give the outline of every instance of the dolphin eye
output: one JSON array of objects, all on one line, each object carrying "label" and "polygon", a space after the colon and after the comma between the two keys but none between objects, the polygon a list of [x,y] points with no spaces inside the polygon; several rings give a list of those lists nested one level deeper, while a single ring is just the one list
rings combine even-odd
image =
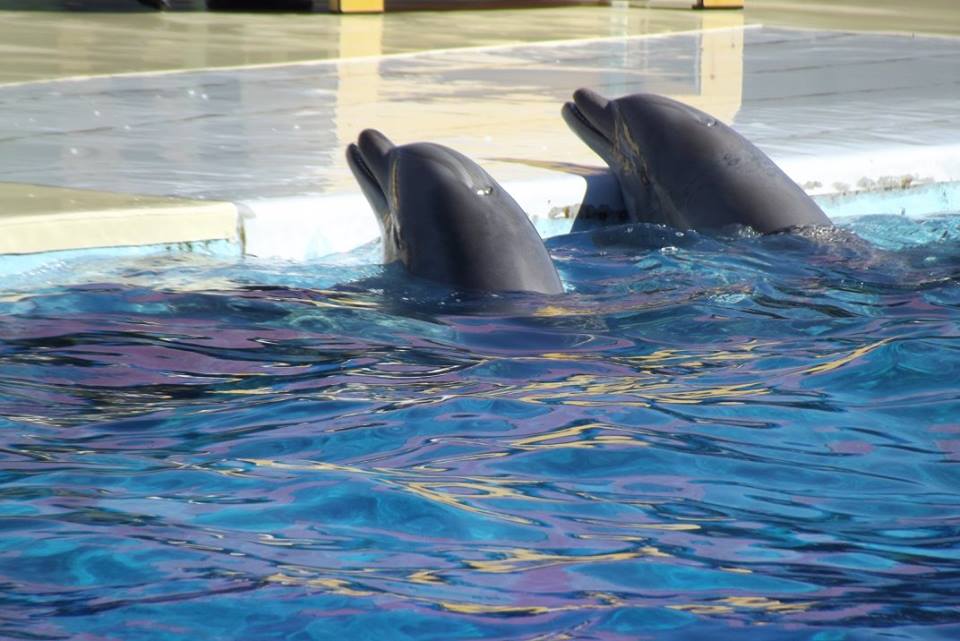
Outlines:
[{"label": "dolphin eye", "polygon": [[716,119],[712,118],[711,118],[706,121],[706,126],[709,127],[715,127],[718,123]]}]

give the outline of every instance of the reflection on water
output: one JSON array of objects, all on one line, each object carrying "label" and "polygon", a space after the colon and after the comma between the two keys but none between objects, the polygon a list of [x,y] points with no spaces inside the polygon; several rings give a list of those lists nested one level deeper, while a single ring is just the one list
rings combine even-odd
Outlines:
[{"label": "reflection on water", "polygon": [[[712,238],[655,233],[640,226],[550,241],[569,292],[559,299],[521,296],[471,297],[435,289],[374,266],[231,264],[198,258],[101,264],[98,278],[66,285],[9,282],[0,300],[0,583],[0,637],[114,639],[122,629],[139,638],[564,639],[708,638],[813,639],[948,639],[960,636],[960,497],[960,425],[955,382],[960,372],[960,247],[955,218],[915,223],[876,218],[856,225],[875,245],[840,234]],[[95,267],[70,263],[47,282]]]}]

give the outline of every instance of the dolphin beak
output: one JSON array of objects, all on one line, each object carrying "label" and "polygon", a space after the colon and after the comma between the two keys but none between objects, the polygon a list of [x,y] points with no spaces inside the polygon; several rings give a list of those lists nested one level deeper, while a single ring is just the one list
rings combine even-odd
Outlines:
[{"label": "dolphin beak", "polygon": [[614,128],[612,115],[608,109],[610,101],[599,94],[589,89],[582,88],[575,91],[573,98],[577,109],[593,127],[610,140],[612,137]]},{"label": "dolphin beak", "polygon": [[386,190],[389,172],[389,155],[395,147],[391,141],[378,131],[371,129],[362,131],[358,138],[358,143],[347,145],[346,156],[349,167],[360,185],[364,194],[374,210],[381,219],[386,216],[389,210],[386,197]]},{"label": "dolphin beak", "polygon": [[386,187],[389,170],[388,156],[395,146],[385,135],[375,129],[366,129],[360,133],[357,145],[364,161],[368,168],[381,186]]},{"label": "dolphin beak", "polygon": [[610,105],[610,101],[589,89],[581,88],[576,91],[573,96],[573,102],[568,102],[563,106],[562,115],[567,124],[586,144],[605,160],[609,158],[613,148],[614,126],[614,118]]}]

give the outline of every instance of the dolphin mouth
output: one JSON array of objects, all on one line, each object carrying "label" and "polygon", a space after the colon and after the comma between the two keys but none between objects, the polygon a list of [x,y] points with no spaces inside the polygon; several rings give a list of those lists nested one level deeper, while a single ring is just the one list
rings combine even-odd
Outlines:
[{"label": "dolphin mouth", "polygon": [[613,114],[610,109],[610,101],[598,94],[588,89],[578,89],[573,96],[573,101],[566,102],[562,109],[561,114],[568,127],[586,144],[609,164],[613,158],[615,122]]},{"label": "dolphin mouth", "polygon": [[604,132],[597,128],[574,103],[568,102],[564,104],[561,114],[564,120],[570,129],[590,148],[610,166],[614,161],[614,145]]},{"label": "dolphin mouth", "polygon": [[368,201],[383,225],[389,216],[390,208],[388,202],[389,177],[392,157],[395,146],[379,131],[368,129],[361,132],[356,143],[348,145],[346,152],[347,162]]},{"label": "dolphin mouth", "polygon": [[383,194],[383,191],[379,183],[369,165],[364,161],[362,153],[356,144],[350,144],[347,148],[347,160],[357,179],[361,182],[363,187],[376,190]]},{"label": "dolphin mouth", "polygon": [[562,114],[569,123],[569,118],[573,118],[577,126],[584,128],[592,132],[596,135],[605,138],[604,134],[592,124],[574,102],[569,101],[564,104]]}]

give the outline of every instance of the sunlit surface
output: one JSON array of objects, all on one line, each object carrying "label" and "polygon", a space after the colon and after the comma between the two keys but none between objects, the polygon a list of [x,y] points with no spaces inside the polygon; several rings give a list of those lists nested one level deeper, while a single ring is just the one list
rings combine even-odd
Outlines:
[{"label": "sunlit surface", "polygon": [[[674,96],[718,115],[778,160],[809,162],[792,177],[832,191],[852,189],[862,177],[911,175],[917,180],[945,179],[915,157],[957,142],[960,47],[951,39],[749,28],[721,21],[718,30],[665,36],[569,42],[561,46],[526,45],[483,50],[431,52],[406,57],[348,60],[258,69],[107,78],[9,87],[0,92],[0,181],[131,193],[230,200],[296,196],[358,190],[344,159],[343,149],[363,128],[376,127],[400,143],[424,139],[452,146],[482,163],[500,180],[544,174],[529,167],[547,161],[598,165],[601,161],[563,124],[558,111],[576,87],[587,86],[611,96],[644,91]],[[843,154],[851,156],[846,163],[831,162]]]},{"label": "sunlit surface", "polygon": [[[960,23],[955,0],[750,0],[745,11],[712,13],[657,9],[670,4],[685,8],[693,3],[680,0],[639,0],[631,3],[619,2],[611,6],[553,7],[514,10],[426,11],[347,16],[323,14],[202,12],[149,12],[121,13],[37,10],[0,11],[0,83],[31,81],[61,77],[295,62],[361,55],[392,54],[433,49],[666,32],[698,28],[702,19],[716,19],[717,13],[740,16],[748,23],[825,29],[889,31],[960,35]],[[43,0],[2,0],[0,8],[42,8]],[[128,0],[129,8],[140,8],[136,0]],[[381,36],[370,37],[371,30],[380,30]]]},{"label": "sunlit surface", "polygon": [[[712,30],[660,38],[571,40],[560,46],[531,45],[420,53],[412,56],[347,58],[308,64],[153,75],[116,76],[0,87],[0,180],[105,191],[232,200],[358,190],[344,160],[343,149],[366,127],[378,127],[399,142],[427,140],[448,144],[487,163],[491,159],[599,161],[562,123],[559,108],[577,86],[591,86],[611,93],[644,90],[677,95],[731,120],[739,108],[743,81],[743,18],[727,14],[695,23]],[[384,36],[372,22],[354,34],[363,43]],[[500,174],[525,175],[525,165],[512,161]]]},{"label": "sunlit surface", "polygon": [[22,82],[65,77],[286,63],[453,48],[676,31],[698,28],[703,15],[687,11],[648,11],[623,5],[616,7],[568,7],[521,10],[393,13],[384,15],[319,15],[252,13],[112,13],[28,11],[0,12],[0,51],[6,55],[0,62],[0,82]]},{"label": "sunlit surface", "polygon": [[916,0],[909,2],[902,0],[749,0],[746,4],[748,19],[766,24],[798,26],[817,28],[933,33],[960,35],[960,21],[958,17],[958,4],[953,0]]},{"label": "sunlit surface", "polygon": [[[34,206],[21,196],[37,186],[92,191],[94,200],[122,203],[133,211],[145,195],[241,203],[251,254],[290,257],[317,256],[346,244],[343,218],[368,230],[359,243],[375,237],[375,223],[347,167],[343,150],[364,128],[377,127],[398,143],[427,140],[456,148],[475,159],[509,190],[519,183],[541,183],[522,204],[531,217],[561,215],[585,199],[580,176],[595,170],[600,161],[563,123],[558,112],[575,88],[585,86],[611,96],[644,91],[664,94],[701,108],[730,124],[774,158],[794,180],[814,195],[900,188],[960,180],[960,112],[955,107],[960,86],[960,46],[951,38],[796,30],[745,25],[740,12],[694,12],[694,32],[658,34],[658,12],[642,28],[631,20],[592,39],[374,55],[392,37],[384,22],[349,22],[354,32],[341,41],[343,58],[304,63],[48,81],[0,86],[0,210],[21,214]],[[319,200],[340,194],[354,194],[359,207],[327,207]],[[23,244],[0,219],[0,230],[14,247]],[[296,243],[282,238],[296,229]]]},{"label": "sunlit surface", "polygon": [[559,297],[456,295],[373,265],[375,248],[362,249],[334,264],[227,263],[201,258],[69,262],[4,283],[0,304],[0,583],[0,637],[78,639],[639,639],[955,639],[960,637],[960,424],[956,382],[960,373],[960,216],[916,222],[889,217],[863,219],[853,227],[873,244],[841,232],[799,235],[704,237],[639,226],[557,238],[550,245],[569,292]]}]

